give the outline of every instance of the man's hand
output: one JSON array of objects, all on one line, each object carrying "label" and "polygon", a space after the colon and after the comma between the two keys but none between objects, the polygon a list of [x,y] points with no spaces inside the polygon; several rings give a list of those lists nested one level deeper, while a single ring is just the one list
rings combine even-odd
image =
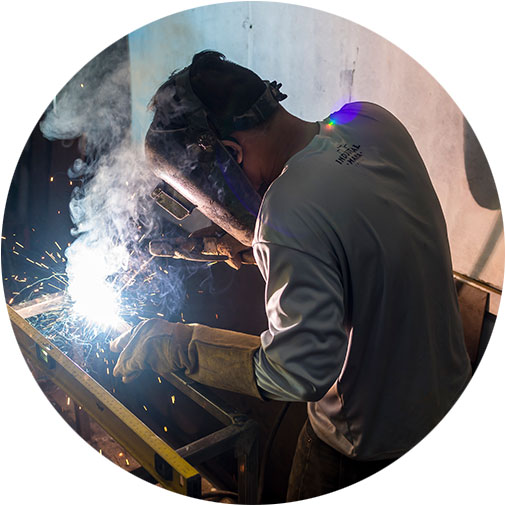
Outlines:
[{"label": "man's hand", "polygon": [[202,239],[203,243],[203,253],[206,254],[220,255],[226,258],[225,263],[236,270],[240,268],[242,264],[242,252],[251,249],[244,245],[228,233],[219,235],[215,235],[216,227],[213,225],[204,229],[198,230],[189,235],[189,239]]},{"label": "man's hand", "polygon": [[173,323],[160,319],[150,319],[143,322],[130,331],[124,333],[109,344],[112,352],[122,352],[113,371],[114,376],[121,377],[123,382],[127,383],[138,377],[143,370],[151,369],[159,373],[167,372],[179,369],[185,366],[181,358],[187,355],[188,344],[191,338],[192,330],[191,326],[179,323]]},{"label": "man's hand", "polygon": [[133,329],[129,329],[112,341],[111,341],[109,345],[112,352],[118,353],[122,352],[129,342],[132,337],[132,333]]},{"label": "man's hand", "polygon": [[260,337],[233,331],[213,328],[198,324],[171,323],[161,319],[150,319],[141,323],[131,331],[120,336],[110,343],[111,351],[122,351],[113,372],[114,376],[122,378],[123,382],[128,383],[137,377],[143,370],[150,369],[161,375],[174,371],[182,371],[189,378],[209,386],[249,395],[262,399],[257,387],[254,369],[254,356],[261,344]]},{"label": "man's hand", "polygon": [[186,238],[176,238],[168,240],[154,240],[150,242],[149,248],[152,255],[157,256],[164,256],[195,261],[223,261],[236,270],[240,268],[242,264],[254,264],[255,262],[251,248],[244,245],[215,225],[195,231]]}]

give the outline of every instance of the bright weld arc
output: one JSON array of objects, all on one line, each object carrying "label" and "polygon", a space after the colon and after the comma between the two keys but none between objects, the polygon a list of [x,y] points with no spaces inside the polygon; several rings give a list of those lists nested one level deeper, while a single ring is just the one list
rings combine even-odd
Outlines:
[{"label": "bright weld arc", "polygon": [[[35,275],[29,283],[26,277],[22,279],[17,275],[12,275],[15,281],[23,284],[19,291],[13,292],[9,304],[19,301],[25,302],[37,298],[49,287],[65,294],[62,306],[27,319],[32,325],[65,353],[77,360],[86,369],[90,366],[95,367],[87,361],[96,344],[106,342],[124,329],[125,322],[145,320],[140,313],[146,305],[144,298],[136,289],[134,297],[128,292],[143,272],[143,278],[138,283],[152,283],[154,274],[147,267],[155,258],[144,259],[130,258],[125,262],[126,244],[103,245],[99,247],[73,243],[71,272],[67,269],[63,272],[59,272],[24,255],[21,257],[48,273],[41,279]],[[53,241],[57,251],[45,250],[44,254],[56,264],[63,267],[66,260],[58,251],[64,251],[58,242]],[[160,289],[147,288],[153,297],[159,294]],[[38,258],[40,254],[30,254],[34,258]]]},{"label": "bright weld arc", "polygon": [[121,309],[121,294],[122,290],[118,290],[113,283],[106,281],[118,265],[112,266],[113,261],[119,259],[119,263],[126,253],[125,249],[121,247],[116,247],[107,252],[92,250],[85,247],[77,251],[73,256],[73,270],[69,280],[68,292],[73,303],[73,309],[77,315],[81,316],[91,323],[96,325],[102,329],[111,328],[118,328],[123,321],[120,317]]},{"label": "bright weld arc", "polygon": [[114,287],[104,281],[99,283],[92,279],[90,281],[82,280],[81,282],[73,284],[71,288],[72,292],[73,308],[76,314],[101,327],[117,327],[121,324],[120,311],[121,306],[118,294]]}]

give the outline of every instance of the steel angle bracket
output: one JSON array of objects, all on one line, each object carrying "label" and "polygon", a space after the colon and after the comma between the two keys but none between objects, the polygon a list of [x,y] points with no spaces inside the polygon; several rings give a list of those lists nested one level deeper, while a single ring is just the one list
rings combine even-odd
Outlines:
[{"label": "steel angle bracket", "polygon": [[165,488],[180,494],[198,498],[201,494],[201,477],[197,470],[193,467],[172,448],[152,431],[138,418],[97,382],[49,341],[12,308],[7,307],[16,338],[25,357],[30,359],[31,364],[39,369],[78,404],[122,446]]}]

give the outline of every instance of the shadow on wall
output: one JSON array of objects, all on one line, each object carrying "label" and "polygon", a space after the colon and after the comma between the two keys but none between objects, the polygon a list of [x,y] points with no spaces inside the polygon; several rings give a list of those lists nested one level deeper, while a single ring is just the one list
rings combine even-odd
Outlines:
[{"label": "shadow on wall", "polygon": [[[490,167],[479,142],[467,120],[464,118],[463,132],[464,140],[464,156],[466,176],[469,188],[472,195],[477,204],[484,208],[491,210],[500,210],[500,204],[497,190]],[[501,213],[496,216],[495,222],[488,239],[478,257],[470,276],[478,279],[503,232],[503,225]]]},{"label": "shadow on wall", "polygon": [[499,198],[491,170],[480,144],[471,127],[464,117],[463,131],[464,141],[464,156],[466,175],[470,191],[477,204],[489,210],[496,210],[500,209]]}]

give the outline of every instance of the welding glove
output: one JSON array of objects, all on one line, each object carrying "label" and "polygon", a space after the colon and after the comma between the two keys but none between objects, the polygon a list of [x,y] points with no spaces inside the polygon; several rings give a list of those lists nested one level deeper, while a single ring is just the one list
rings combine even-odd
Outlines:
[{"label": "welding glove", "polygon": [[211,226],[194,232],[188,238],[195,239],[201,238],[204,246],[203,252],[208,254],[221,255],[226,257],[225,263],[237,270],[244,264],[254,264],[255,262],[251,248],[248,248],[228,233],[217,235],[214,233],[216,226],[211,224]]},{"label": "welding glove", "polygon": [[260,346],[260,338],[256,336],[194,324],[171,323],[161,319],[150,319],[141,323],[128,334],[124,334],[111,343],[111,351],[122,351],[113,372],[117,376],[121,376],[124,382],[129,382],[139,375],[142,370],[151,369],[161,375],[174,371],[182,370],[187,377],[205,385],[261,398],[256,384],[253,361],[254,354]]},{"label": "welding glove", "polygon": [[253,256],[252,249],[244,245],[215,225],[195,231],[186,238],[177,238],[161,240],[151,240],[149,247],[150,253],[155,256],[163,256],[195,261],[223,261],[236,270],[240,268],[242,264],[254,264],[255,260]]}]

